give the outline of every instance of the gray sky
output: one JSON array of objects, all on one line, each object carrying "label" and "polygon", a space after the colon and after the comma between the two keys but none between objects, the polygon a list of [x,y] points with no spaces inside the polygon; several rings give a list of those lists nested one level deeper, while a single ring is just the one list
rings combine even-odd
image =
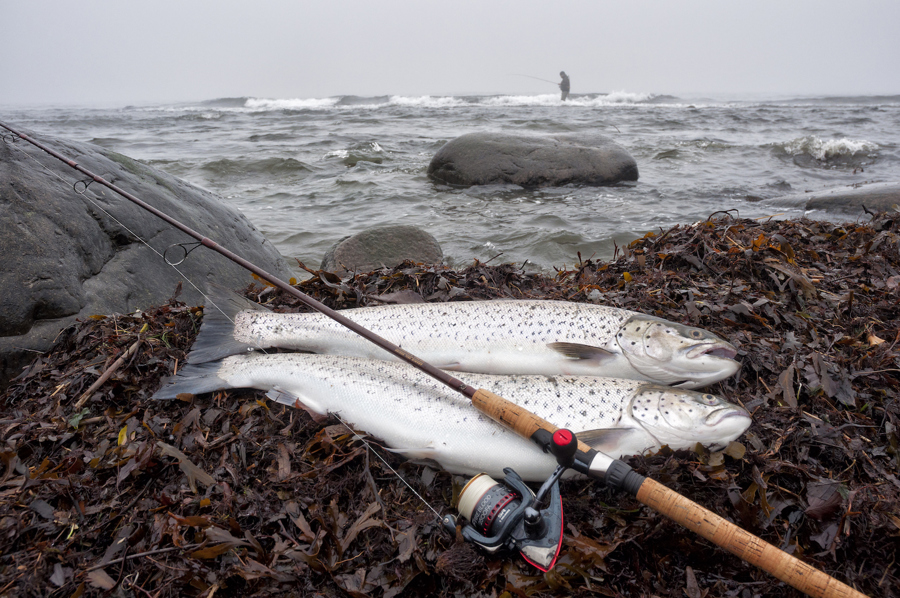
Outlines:
[{"label": "gray sky", "polygon": [[896,0],[756,0],[738,3],[725,0],[561,0],[451,0],[442,2],[402,0],[153,0],[145,3],[126,0],[0,0],[0,105],[79,104],[114,104],[210,99],[223,97],[308,98],[349,94],[362,95],[529,94],[557,92],[551,84],[513,75],[519,73],[556,81],[561,69],[571,76],[573,93],[620,91],[665,94],[900,94],[900,3]]}]

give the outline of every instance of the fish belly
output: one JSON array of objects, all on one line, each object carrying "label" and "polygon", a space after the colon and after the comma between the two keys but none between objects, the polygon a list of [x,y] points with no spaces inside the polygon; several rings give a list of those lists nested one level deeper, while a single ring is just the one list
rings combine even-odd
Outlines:
[{"label": "fish belly", "polygon": [[[307,407],[321,414],[330,413],[359,430],[381,439],[391,448],[410,459],[432,459],[450,472],[468,475],[483,472],[502,477],[504,467],[512,467],[526,479],[535,481],[543,479],[555,469],[555,459],[544,453],[530,441],[520,437],[478,412],[467,399],[408,365],[389,362],[304,354],[236,355],[224,360],[218,376],[233,386],[267,390],[275,388],[294,396]],[[541,376],[509,377],[466,374],[464,382],[496,392],[560,426],[578,431],[600,427],[613,427],[621,417],[622,407],[640,383],[627,381],[609,381],[600,387],[582,379],[578,384]]]}]

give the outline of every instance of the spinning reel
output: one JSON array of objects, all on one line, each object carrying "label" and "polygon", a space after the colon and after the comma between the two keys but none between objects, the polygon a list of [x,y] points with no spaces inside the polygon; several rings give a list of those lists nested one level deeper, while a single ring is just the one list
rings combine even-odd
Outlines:
[{"label": "spinning reel", "polygon": [[[558,466],[535,494],[514,470],[505,467],[503,483],[497,482],[486,474],[479,474],[471,479],[460,493],[458,513],[469,522],[462,526],[460,531],[464,540],[477,544],[490,553],[501,549],[518,550],[524,559],[542,571],[548,571],[554,566],[561,548],[563,529],[563,510],[559,487],[560,476],[573,464],[578,442],[570,430],[560,429],[553,434],[547,448],[557,459]],[[451,514],[442,519],[443,527],[452,534],[456,534],[457,518]],[[542,506],[548,496],[547,505]]]}]

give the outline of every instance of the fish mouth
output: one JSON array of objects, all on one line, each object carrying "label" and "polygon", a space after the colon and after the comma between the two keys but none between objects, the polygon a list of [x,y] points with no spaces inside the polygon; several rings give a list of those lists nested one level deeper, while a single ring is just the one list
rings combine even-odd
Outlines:
[{"label": "fish mouth", "polygon": [[687,358],[696,359],[705,356],[721,359],[732,360],[737,356],[737,351],[735,347],[728,343],[707,343],[696,346],[687,352]]},{"label": "fish mouth", "polygon": [[705,417],[704,422],[710,426],[718,426],[730,418],[743,418],[749,420],[751,419],[750,413],[741,407],[733,406],[728,406],[714,411]]}]

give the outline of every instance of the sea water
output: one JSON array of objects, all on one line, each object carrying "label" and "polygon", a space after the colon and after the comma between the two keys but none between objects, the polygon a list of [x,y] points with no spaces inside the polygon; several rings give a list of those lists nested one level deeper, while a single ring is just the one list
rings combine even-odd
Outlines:
[{"label": "sea water", "polygon": [[[808,216],[841,220],[865,218],[864,214],[837,216],[769,205],[755,200],[867,182],[900,182],[900,96],[860,97],[686,97],[616,92],[572,96],[562,103],[557,95],[509,96],[342,97],[294,99],[231,98],[175,104],[110,107],[61,106],[36,108],[0,107],[0,118],[14,126],[64,138],[91,142],[139,160],[213,192],[242,211],[293,264],[293,257],[316,269],[327,249],[341,238],[373,226],[401,224],[419,226],[439,240],[449,266],[464,267],[474,260],[518,263],[545,270],[574,264],[580,258],[611,259],[619,248],[646,233],[700,220],[721,211],[752,218]],[[440,146],[463,134],[484,131],[531,134],[604,133],[637,159],[639,181],[604,187],[571,186],[531,189],[502,185],[455,188],[429,181],[425,170]]]}]

